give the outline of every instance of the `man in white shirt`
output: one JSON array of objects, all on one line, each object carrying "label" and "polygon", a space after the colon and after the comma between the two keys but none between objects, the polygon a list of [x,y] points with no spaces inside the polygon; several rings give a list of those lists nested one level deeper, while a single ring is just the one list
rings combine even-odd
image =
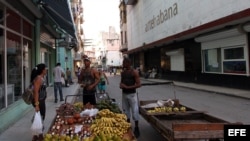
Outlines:
[{"label": "man in white shirt", "polygon": [[58,100],[57,95],[57,91],[59,90],[60,101],[64,101],[63,97],[62,88],[62,83],[61,79],[63,78],[60,78],[65,76],[65,74],[62,68],[61,67],[61,63],[57,63],[55,68],[53,69],[54,81],[54,95],[55,101],[53,102],[57,103]]}]

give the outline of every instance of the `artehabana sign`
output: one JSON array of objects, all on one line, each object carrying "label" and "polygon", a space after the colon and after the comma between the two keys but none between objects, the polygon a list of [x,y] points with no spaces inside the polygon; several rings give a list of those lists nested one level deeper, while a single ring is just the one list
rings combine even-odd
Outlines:
[{"label": "artehabana sign", "polygon": [[160,10],[158,15],[157,16],[153,15],[153,18],[146,23],[145,26],[145,30],[146,32],[153,29],[155,27],[165,22],[178,14],[178,7],[177,3],[174,3],[173,6],[167,8],[163,10]]}]

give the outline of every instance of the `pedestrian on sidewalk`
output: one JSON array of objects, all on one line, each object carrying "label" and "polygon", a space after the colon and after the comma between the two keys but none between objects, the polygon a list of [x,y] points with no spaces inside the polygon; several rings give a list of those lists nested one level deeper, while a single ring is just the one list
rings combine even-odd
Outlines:
[{"label": "pedestrian on sidewalk", "polygon": [[81,71],[78,82],[83,89],[83,103],[85,104],[89,103],[93,105],[96,105],[96,87],[100,80],[98,71],[95,69],[90,67],[91,62],[90,58],[87,57],[89,56],[83,56],[85,68],[81,70]]},{"label": "pedestrian on sidewalk", "polygon": [[134,134],[136,137],[137,139],[140,135],[139,126],[139,117],[138,96],[136,92],[136,89],[140,87],[141,85],[140,79],[138,71],[134,70],[131,66],[131,60],[128,58],[124,58],[123,63],[123,71],[121,72],[121,76],[120,87],[122,90],[122,107],[123,111],[126,115],[128,119],[126,120],[130,123],[131,113],[132,110],[132,116],[135,123]]},{"label": "pedestrian on sidewalk", "polygon": [[[42,119],[43,122],[45,120],[46,110],[46,106],[45,102],[47,95],[47,93],[46,88],[47,88],[46,84],[45,77],[47,73],[46,65],[42,63],[40,64],[39,64],[32,70],[31,75],[31,79],[30,81],[33,85],[33,90],[34,102],[33,100],[32,104],[34,107],[36,112],[40,112]],[[41,135],[35,135],[32,140],[36,140],[43,137],[42,133]]]},{"label": "pedestrian on sidewalk", "polygon": [[73,83],[71,75],[71,72],[68,67],[66,70],[66,76],[67,80],[66,78],[67,82],[66,86],[71,85]]},{"label": "pedestrian on sidewalk", "polygon": [[65,77],[65,74],[62,68],[61,67],[61,63],[57,63],[55,68],[53,69],[54,81],[54,102],[57,103],[58,99],[57,95],[57,91],[59,91],[60,101],[64,101],[62,89],[62,77]]},{"label": "pedestrian on sidewalk", "polygon": [[101,95],[100,98],[101,98],[107,94],[105,94],[106,90],[106,87],[109,83],[108,79],[104,71],[100,69],[99,71],[100,81],[98,84],[98,88]]}]

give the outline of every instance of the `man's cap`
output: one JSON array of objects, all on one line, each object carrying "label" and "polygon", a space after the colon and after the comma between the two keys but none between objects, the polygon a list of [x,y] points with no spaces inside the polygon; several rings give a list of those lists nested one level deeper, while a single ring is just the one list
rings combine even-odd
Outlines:
[{"label": "man's cap", "polygon": [[87,58],[84,58],[84,61],[91,61],[89,57],[85,57]]},{"label": "man's cap", "polygon": [[92,61],[91,60],[87,55],[83,55],[83,60],[86,61],[84,60],[88,61]]}]

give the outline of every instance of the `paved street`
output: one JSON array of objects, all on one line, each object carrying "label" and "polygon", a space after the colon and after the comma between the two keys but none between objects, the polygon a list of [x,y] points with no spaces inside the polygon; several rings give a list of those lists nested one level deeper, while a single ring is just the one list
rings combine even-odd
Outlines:
[{"label": "paved street", "polygon": [[[250,109],[249,111],[250,104],[249,91],[237,90],[238,89],[220,88],[216,87],[196,85],[195,86],[196,89],[202,89],[198,90],[182,87],[184,86],[180,87],[180,81],[177,86],[171,85],[159,85],[143,86],[138,89],[139,97],[140,100],[151,100],[172,99],[176,98],[180,100],[180,103],[191,108],[201,111],[205,111],[209,114],[233,123],[236,122],[241,122],[244,124],[250,124]],[[4,132],[0,134],[0,141],[14,141],[18,138],[19,141],[27,141],[31,139],[30,128],[31,124],[30,120],[34,112],[32,108],[31,108],[30,112],[26,113],[20,120],[15,123],[8,129]],[[163,141],[165,140],[160,133],[153,128],[150,124],[141,117],[140,124],[141,135],[138,139],[138,141],[153,141],[151,140]],[[53,91],[53,87],[49,87],[48,90],[49,96],[46,102],[47,104],[47,110],[45,124],[45,131],[47,131],[53,121],[55,114],[55,108],[64,102],[54,104]],[[113,76],[108,74],[110,84],[108,85],[107,92],[109,93],[110,97],[115,99],[119,104],[121,101],[121,90],[119,89],[120,75]],[[68,87],[64,87],[63,89],[65,97],[67,95],[78,94],[79,90],[79,84],[75,84]],[[244,94],[245,98],[238,97],[232,96],[232,92],[237,94]],[[221,91],[230,93],[230,96],[226,94],[218,94],[217,91]],[[148,83],[153,80],[146,80],[142,78],[142,83]],[[73,102],[74,97],[69,97],[68,102]],[[216,92],[209,92],[208,89],[212,89]],[[186,83],[188,84],[181,84],[184,85],[195,85]],[[163,80],[154,80],[160,82]]]},{"label": "paved street", "polygon": [[[189,107],[197,110],[204,111],[211,115],[225,120],[233,123],[236,122],[241,122],[245,124],[250,124],[250,108],[249,110],[250,104],[250,100],[248,99],[239,98],[230,96],[213,93],[205,91],[201,91],[192,89],[185,88],[172,85],[154,85],[152,86],[143,86],[138,89],[139,97],[140,100],[149,100],[172,99],[176,98],[180,100],[180,103]],[[150,124],[141,117],[140,127],[141,131],[141,136],[137,141],[149,141],[157,139],[159,141],[163,141],[164,139],[156,130],[152,128]],[[110,96],[116,99],[118,103],[121,101],[121,91],[119,87],[120,76],[113,76],[113,75],[109,77],[110,84],[107,90]],[[146,83],[148,80],[142,80],[142,83]]]}]

